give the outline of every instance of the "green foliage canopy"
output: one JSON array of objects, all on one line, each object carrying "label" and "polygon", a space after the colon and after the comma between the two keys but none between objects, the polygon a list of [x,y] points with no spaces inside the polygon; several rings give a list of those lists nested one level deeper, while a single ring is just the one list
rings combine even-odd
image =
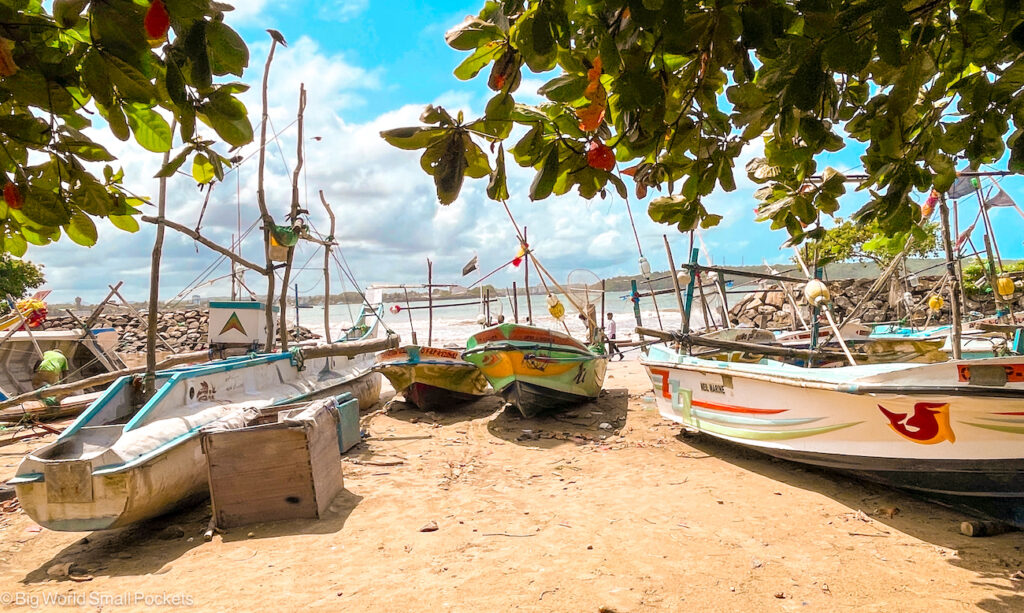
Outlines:
[{"label": "green foliage canopy", "polygon": [[877,221],[865,224],[836,217],[836,225],[827,229],[822,239],[813,244],[819,256],[819,264],[857,260],[871,260],[883,266],[887,265],[902,252],[911,236],[915,239],[908,253],[909,257],[928,257],[933,255],[939,250],[939,225],[934,222],[926,222],[919,226],[915,226],[909,231],[899,232],[891,236],[884,234],[881,230]]},{"label": "green foliage canopy", "polygon": [[23,256],[28,244],[43,245],[59,239],[63,233],[77,243],[91,247],[97,240],[96,218],[107,218],[116,226],[131,233],[140,227],[134,217],[145,201],[125,189],[123,172],[113,167],[114,155],[87,135],[96,120],[123,142],[133,137],[142,148],[157,153],[171,150],[173,134],[167,118],[175,119],[184,148],[159,174],[170,176],[194,153],[205,179],[222,176],[228,161],[210,148],[215,142],[198,138],[196,119],[210,126],[222,140],[235,148],[252,141],[253,133],[244,105],[234,96],[248,87],[238,82],[214,83],[215,76],[240,75],[248,63],[248,51],[240,36],[223,22],[224,12],[232,7],[210,0],[54,0],[50,15],[39,0],[3,0],[0,4],[0,183],[4,197],[0,204],[0,252]]},{"label": "green foliage canopy", "polygon": [[29,290],[40,287],[46,281],[40,267],[26,260],[14,258],[7,254],[0,254],[0,312],[7,312],[6,296],[10,295],[16,299],[24,297]]},{"label": "green foliage canopy", "polygon": [[[447,44],[468,54],[454,72],[459,79],[472,79],[490,66],[487,85],[494,92],[482,118],[466,120],[430,106],[421,118],[425,126],[384,131],[381,136],[398,148],[424,150],[420,165],[434,178],[441,203],[455,200],[465,177],[489,177],[488,196],[499,201],[507,197],[504,142],[515,123],[527,131],[509,150],[517,164],[535,170],[529,196],[535,200],[574,189],[587,199],[604,193],[609,183],[625,197],[623,174],[632,176],[637,196],[666,187],[668,195],[652,200],[648,212],[654,220],[687,230],[715,225],[721,218],[703,204],[714,189],[735,190],[735,163],[746,145],[763,137],[764,157],[749,163],[745,171],[759,184],[760,218],[787,229],[794,243],[824,235],[819,213],[833,214],[845,189],[843,175],[826,168],[817,182],[819,156],[845,148],[844,135],[866,144],[862,162],[866,175],[857,188],[870,192],[870,200],[854,217],[887,233],[906,231],[921,219],[911,191],[948,190],[955,178],[955,160],[965,158],[973,168],[998,161],[1009,147],[1011,171],[1024,170],[1024,95],[1024,14],[1020,3],[1001,0],[678,0],[488,0],[479,13],[446,33]],[[555,74],[539,91],[548,101],[534,107],[513,100],[524,71]],[[590,152],[596,145],[611,147],[620,166],[607,172]],[[478,143],[492,143],[493,164]]]}]

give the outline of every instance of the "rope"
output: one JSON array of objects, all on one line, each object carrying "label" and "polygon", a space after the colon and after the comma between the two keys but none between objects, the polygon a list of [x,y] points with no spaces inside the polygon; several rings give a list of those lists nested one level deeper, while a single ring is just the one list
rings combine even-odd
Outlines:
[{"label": "rope", "polygon": [[289,349],[289,358],[290,364],[296,368],[299,373],[305,369],[305,362],[303,353],[301,347],[296,346]]}]

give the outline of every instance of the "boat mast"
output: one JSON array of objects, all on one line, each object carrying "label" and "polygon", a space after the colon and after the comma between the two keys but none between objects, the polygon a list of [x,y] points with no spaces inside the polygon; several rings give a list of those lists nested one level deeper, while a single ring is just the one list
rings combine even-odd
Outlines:
[{"label": "boat mast", "polygon": [[[148,400],[155,392],[156,354],[160,269],[165,229],[164,223],[158,223],[156,229],[156,235],[151,257],[150,291],[147,318],[146,369],[143,381],[143,397]],[[160,173],[157,209],[157,215],[159,220],[163,221],[166,208],[167,178],[164,173]],[[168,164],[170,157],[170,148],[163,155],[162,167]],[[173,134],[177,123],[175,119],[172,123],[171,132]]]},{"label": "boat mast", "polygon": [[[295,227],[300,215],[299,200],[299,179],[304,160],[303,153],[303,136],[304,112],[306,101],[306,91],[303,84],[300,85],[297,119],[297,162],[293,172],[291,205],[287,220]],[[279,326],[280,348],[282,352],[288,351],[287,306],[287,293],[294,258],[295,246],[288,247],[282,283],[282,289],[279,302],[280,318]],[[298,299],[296,294],[296,309]]]},{"label": "boat mast", "polygon": [[269,72],[277,44],[287,45],[282,35],[275,30],[269,30],[272,40],[265,66],[262,85],[262,110],[260,142],[258,168],[257,201],[260,211],[263,228],[266,265],[267,289],[265,311],[265,324],[267,335],[265,351],[270,352],[274,349],[275,339],[273,333],[274,325],[273,308],[275,284],[274,264],[271,255],[271,238],[274,222],[267,208],[264,186],[266,138],[269,120],[268,105],[268,88]]},{"label": "boat mast", "polygon": [[325,339],[328,344],[331,344],[330,321],[330,316],[329,312],[330,302],[330,268],[329,266],[332,246],[334,245],[334,236],[336,221],[334,214],[324,195],[323,190],[319,190],[320,199],[328,215],[330,222],[330,231],[325,241],[324,246],[325,251],[324,256],[324,319]]},{"label": "boat mast", "polygon": [[953,358],[958,360],[962,358],[961,341],[961,289],[960,282],[954,262],[956,259],[954,253],[950,234],[949,211],[945,195],[941,195],[939,201],[940,217],[947,272],[951,280],[950,284],[952,294],[950,302],[952,325],[952,343]]}]

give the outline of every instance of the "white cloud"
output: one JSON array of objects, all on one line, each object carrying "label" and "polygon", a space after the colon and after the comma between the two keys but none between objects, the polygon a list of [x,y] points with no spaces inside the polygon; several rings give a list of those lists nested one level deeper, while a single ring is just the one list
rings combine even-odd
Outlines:
[{"label": "white cloud", "polygon": [[237,2],[231,3],[235,10],[228,13],[226,19],[232,24],[249,24],[258,21],[262,15],[263,11],[267,4],[267,0],[242,0]]},{"label": "white cloud", "polygon": [[321,5],[318,15],[321,19],[344,22],[359,16],[369,7],[369,0],[334,0]]}]

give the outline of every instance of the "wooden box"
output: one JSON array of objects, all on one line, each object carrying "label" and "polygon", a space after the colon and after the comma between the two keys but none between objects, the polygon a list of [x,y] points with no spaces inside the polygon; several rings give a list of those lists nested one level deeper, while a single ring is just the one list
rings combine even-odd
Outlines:
[{"label": "wooden box", "polygon": [[205,431],[202,435],[202,448],[207,458],[210,494],[215,525],[226,528],[254,523],[290,519],[319,519],[343,487],[338,431],[338,418],[333,399],[315,401],[306,407],[280,414],[278,423],[253,426],[235,430]]}]

